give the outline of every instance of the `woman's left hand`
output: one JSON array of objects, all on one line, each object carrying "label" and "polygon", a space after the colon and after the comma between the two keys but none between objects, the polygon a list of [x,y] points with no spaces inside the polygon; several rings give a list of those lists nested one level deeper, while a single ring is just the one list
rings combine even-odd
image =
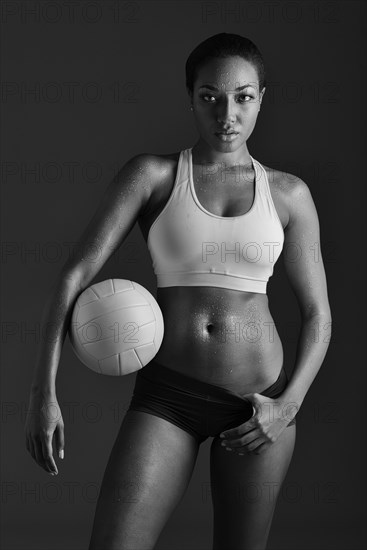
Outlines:
[{"label": "woman's left hand", "polygon": [[236,427],[224,431],[219,435],[225,448],[236,452],[241,455],[250,452],[257,454],[264,452],[267,448],[275,442],[291,420],[289,408],[285,402],[281,400],[281,395],[274,399],[270,398],[258,393],[250,393],[241,397],[250,401],[253,406],[254,412],[253,416],[247,421]]}]

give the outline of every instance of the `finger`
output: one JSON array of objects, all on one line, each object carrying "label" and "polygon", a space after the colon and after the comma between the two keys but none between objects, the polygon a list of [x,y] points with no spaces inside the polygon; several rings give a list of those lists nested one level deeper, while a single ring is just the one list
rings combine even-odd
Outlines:
[{"label": "finger", "polygon": [[57,452],[58,452],[59,458],[63,459],[64,457],[64,446],[65,442],[64,437],[64,425],[60,423],[57,428],[55,432],[55,444]]},{"label": "finger", "polygon": [[51,472],[51,471],[48,466],[44,459],[43,454],[41,438],[34,438],[34,447],[36,458],[37,463],[47,472]]},{"label": "finger", "polygon": [[228,446],[234,448],[242,447],[249,444],[258,438],[262,436],[262,434],[259,428],[254,428],[248,432],[244,434],[243,434],[240,438],[236,439],[225,440],[224,443]]},{"label": "finger", "polygon": [[238,428],[236,428],[220,433],[219,435],[220,439],[230,439],[231,437],[235,437],[239,435],[238,430]]},{"label": "finger", "polygon": [[265,443],[263,439],[261,437],[252,441],[248,444],[244,446],[247,452],[252,452],[256,450],[258,450],[259,446],[260,446]]},{"label": "finger", "polygon": [[34,461],[37,462],[37,460],[35,452],[33,443],[33,439],[31,436],[27,436],[27,441],[26,443],[27,449],[31,456]]},{"label": "finger", "polygon": [[58,474],[58,472],[56,464],[53,457],[52,440],[52,435],[48,435],[42,441],[42,450],[44,461],[49,471],[53,473]]},{"label": "finger", "polygon": [[239,438],[241,439],[233,439],[235,440],[230,439],[224,440],[221,444],[224,448],[232,450],[238,450],[238,448],[240,448],[244,445],[243,438]]},{"label": "finger", "polygon": [[45,468],[43,457],[40,440],[36,437],[34,437],[33,440],[33,446],[35,457],[35,459],[39,466],[42,466],[40,467]]},{"label": "finger", "polygon": [[255,415],[257,413],[259,406],[259,402],[255,399],[260,395],[256,393],[251,393],[253,394],[244,394],[246,395],[241,397],[247,402],[247,403],[249,407],[249,413],[251,410],[251,417]]},{"label": "finger", "polygon": [[250,418],[238,426],[224,431],[219,434],[220,439],[235,439],[241,437],[241,436],[250,432],[255,429],[258,425],[258,420],[259,414],[257,414],[258,408],[258,403],[252,403],[249,399],[245,398],[243,399],[248,402],[249,408]]},{"label": "finger", "polygon": [[266,451],[270,445],[271,444],[265,443],[262,444],[252,451],[248,450],[247,451],[245,450],[240,450],[237,454],[242,456],[250,454],[254,454],[259,455]]},{"label": "finger", "polygon": [[255,449],[264,442],[263,436],[259,433],[258,432],[257,436],[248,441],[244,441],[242,440],[239,445],[238,443],[236,446],[232,446],[231,448],[238,453],[247,453],[252,451]]},{"label": "finger", "polygon": [[219,434],[220,439],[234,439],[240,437],[244,432],[248,426],[248,421],[244,422],[239,425],[224,431]]},{"label": "finger", "polygon": [[232,447],[236,447],[241,446],[252,441],[260,435],[259,429],[255,424],[249,429],[243,428],[240,433],[240,437],[227,438],[222,440],[222,444],[226,444],[228,446]]},{"label": "finger", "polygon": [[240,449],[237,452],[237,454],[242,456],[246,454],[254,454],[259,455],[266,451],[270,445],[270,443],[266,442],[265,443],[261,443],[256,447],[252,450],[247,449],[249,448]]}]

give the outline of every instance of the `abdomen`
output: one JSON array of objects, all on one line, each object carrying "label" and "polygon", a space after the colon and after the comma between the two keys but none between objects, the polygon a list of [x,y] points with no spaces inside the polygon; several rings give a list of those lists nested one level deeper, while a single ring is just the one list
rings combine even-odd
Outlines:
[{"label": "abdomen", "polygon": [[172,369],[201,380],[238,392],[248,392],[257,391],[272,384],[276,379],[283,363],[283,347],[273,319],[269,311],[267,295],[235,291],[216,287],[167,287],[158,289],[157,298],[164,317],[165,331],[162,344],[154,360]]}]

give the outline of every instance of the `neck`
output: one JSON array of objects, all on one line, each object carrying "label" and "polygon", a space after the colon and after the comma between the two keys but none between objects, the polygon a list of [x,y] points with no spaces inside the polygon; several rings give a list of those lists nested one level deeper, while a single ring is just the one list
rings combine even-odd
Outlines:
[{"label": "neck", "polygon": [[243,167],[247,166],[251,166],[252,163],[246,142],[240,147],[235,150],[219,151],[211,147],[204,141],[200,138],[192,148],[192,154],[193,164],[203,164],[201,165],[217,163],[221,165],[223,169],[235,168],[239,166]]}]

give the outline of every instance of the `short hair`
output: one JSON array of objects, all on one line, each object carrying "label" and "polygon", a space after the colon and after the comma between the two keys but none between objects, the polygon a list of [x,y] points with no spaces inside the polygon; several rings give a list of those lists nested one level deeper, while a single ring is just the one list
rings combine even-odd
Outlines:
[{"label": "short hair", "polygon": [[191,95],[192,95],[197,74],[200,68],[208,61],[215,58],[226,58],[232,56],[239,56],[254,65],[258,76],[259,84],[259,92],[266,86],[265,69],[262,54],[255,44],[249,39],[240,35],[227,33],[223,32],[212,36],[200,43],[190,54],[186,61],[185,67],[186,79],[186,87]]}]

